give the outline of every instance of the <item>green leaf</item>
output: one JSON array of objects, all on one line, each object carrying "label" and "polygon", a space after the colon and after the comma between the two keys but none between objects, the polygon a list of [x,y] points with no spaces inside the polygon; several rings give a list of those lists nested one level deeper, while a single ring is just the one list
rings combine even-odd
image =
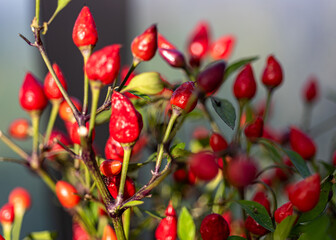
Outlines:
[{"label": "green leaf", "polygon": [[311,175],[311,174],[304,159],[297,153],[294,151],[286,149],[283,149],[286,154],[290,159],[293,164],[298,171],[300,175],[304,178],[305,178]]},{"label": "green leaf", "polygon": [[128,172],[130,172],[135,171],[151,162],[155,161],[156,159],[157,154],[156,152],[152,154],[151,154],[145,162],[141,163],[130,163],[128,167]]},{"label": "green leaf", "polygon": [[226,239],[229,240],[245,240],[247,239],[239,236],[230,236]]},{"label": "green leaf", "polygon": [[124,204],[123,207],[131,207],[140,205],[144,203],[143,201],[133,200],[135,201],[131,201]]},{"label": "green leaf", "polygon": [[258,59],[259,57],[257,56],[253,56],[255,57],[251,57],[239,60],[229,65],[226,69],[224,75],[224,80],[226,79],[236,71],[243,66],[249,63]]},{"label": "green leaf", "polygon": [[62,10],[71,0],[58,0],[58,2],[56,12],[58,12]]},{"label": "green leaf", "polygon": [[125,92],[136,91],[142,94],[149,95],[154,95],[159,93],[163,90],[164,86],[159,73],[155,72],[145,72],[139,74],[132,78],[128,85],[123,88],[121,92]]},{"label": "green leaf", "polygon": [[236,201],[253,219],[262,226],[272,232],[274,232],[274,229],[272,221],[267,211],[264,206],[258,203],[253,201],[243,200]]},{"label": "green leaf", "polygon": [[274,240],[286,240],[295,222],[297,216],[293,216],[293,215],[285,218],[282,222],[277,225],[274,234]]},{"label": "green leaf", "polygon": [[57,238],[57,232],[53,231],[41,231],[39,232],[33,232],[28,235],[23,239],[25,240],[53,240]]},{"label": "green leaf", "polygon": [[134,95],[147,101],[151,101],[151,99],[148,95],[141,93],[137,91],[130,91],[128,92]]},{"label": "green leaf", "polygon": [[150,211],[146,210],[145,213],[146,213],[150,216],[159,220],[163,219],[164,217],[159,214],[159,213],[152,211]]},{"label": "green leaf", "polygon": [[266,151],[268,151],[269,154],[272,160],[277,163],[281,163],[282,161],[282,157],[278,150],[275,146],[273,142],[267,139],[263,138],[261,139],[257,142],[264,146]]},{"label": "green leaf", "polygon": [[324,182],[321,187],[320,198],[319,196],[319,201],[315,207],[311,210],[302,214],[298,220],[298,223],[307,222],[312,220],[316,218],[321,215],[324,211],[328,203],[329,197],[329,193],[332,188],[332,185],[334,185],[330,182]]},{"label": "green leaf", "polygon": [[109,109],[104,111],[103,111],[96,116],[95,123],[97,125],[99,125],[109,122],[111,115],[111,109]]},{"label": "green leaf", "polygon": [[303,232],[300,237],[299,240],[310,240],[315,239],[322,240],[328,239],[327,236],[327,231],[330,223],[329,219],[326,215],[322,215],[322,216],[307,224],[302,227]]},{"label": "green leaf", "polygon": [[235,126],[236,117],[236,113],[232,103],[225,99],[220,99],[215,97],[211,97],[211,99],[212,105],[217,113],[224,122],[233,130]]},{"label": "green leaf", "polygon": [[[225,185],[223,181],[220,182],[222,183],[220,183],[214,198],[214,203],[219,203],[223,198],[225,191]],[[219,204],[214,204],[212,208],[212,210],[214,213],[221,214],[223,212],[224,206]]]},{"label": "green leaf", "polygon": [[183,207],[179,216],[178,223],[178,236],[180,240],[194,240],[195,238],[196,229],[194,221],[190,213],[189,212],[186,207]]}]

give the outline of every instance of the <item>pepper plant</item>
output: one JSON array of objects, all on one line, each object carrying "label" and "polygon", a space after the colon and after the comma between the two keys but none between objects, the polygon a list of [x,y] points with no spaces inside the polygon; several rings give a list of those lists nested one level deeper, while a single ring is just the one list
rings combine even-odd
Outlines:
[{"label": "pepper plant", "polygon": [[[265,89],[266,102],[258,112],[252,102],[257,92],[259,79],[253,68],[253,62],[258,60],[257,56],[244,58],[231,63],[230,57],[236,44],[235,36],[226,35],[215,41],[210,38],[208,22],[200,22],[189,36],[185,53],[168,41],[155,24],[149,27],[133,39],[130,50],[134,59],[129,66],[121,67],[120,43],[114,43],[97,50],[95,46],[100,37],[88,5],[82,8],[73,27],[72,41],[83,55],[83,104],[67,91],[67,80],[59,65],[48,58],[42,38],[42,34],[48,34],[48,27],[57,15],[71,1],[60,0],[53,16],[46,23],[40,20],[40,1],[36,0],[36,13],[31,25],[32,36],[19,36],[29,45],[37,49],[49,71],[43,84],[31,73],[27,73],[19,93],[19,101],[22,107],[30,116],[30,122],[25,119],[15,119],[9,128],[9,136],[1,132],[0,139],[17,154],[20,159],[3,159],[23,165],[40,176],[72,218],[73,224],[73,239],[138,239],[141,234],[161,240],[281,239],[332,239],[336,234],[334,229],[336,210],[334,194],[335,188],[335,160],[319,161],[316,157],[317,150],[315,141],[308,135],[311,128],[308,120],[301,126],[292,126],[278,135],[269,127],[269,119],[273,110],[271,103],[273,94],[283,83],[285,75],[279,60],[273,55],[268,55],[260,80]],[[0,209],[0,219],[5,239],[19,239],[23,215],[30,208],[32,196],[24,189],[16,188],[9,196],[9,202]],[[181,81],[172,83],[158,72],[136,73],[137,65],[149,63],[158,51],[164,63],[181,71]],[[183,142],[178,134],[185,124],[195,119],[204,119],[209,128],[195,128],[192,140]],[[97,152],[94,146],[96,125],[105,125],[109,135],[104,154]],[[304,89],[305,108],[311,109],[318,93],[316,81],[311,81]],[[238,103],[232,103],[218,93],[222,86],[230,87],[226,80],[234,76],[232,92]],[[50,101],[52,106],[46,130],[39,127],[40,116]],[[26,151],[14,143],[11,138],[22,140],[32,136],[33,142],[31,151]],[[55,239],[55,233],[45,231],[32,233],[24,239]],[[63,120],[67,130],[67,134],[55,129],[54,124],[57,116]],[[230,140],[217,124],[222,120],[234,133]],[[107,90],[104,102],[98,101],[103,89]],[[146,183],[142,183],[141,175],[147,175]],[[213,116],[210,106],[219,116]]]}]

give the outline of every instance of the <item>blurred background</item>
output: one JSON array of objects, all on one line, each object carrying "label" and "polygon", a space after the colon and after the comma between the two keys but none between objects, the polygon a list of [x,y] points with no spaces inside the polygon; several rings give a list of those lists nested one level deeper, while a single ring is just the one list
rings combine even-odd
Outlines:
[{"label": "blurred background", "polygon": [[[334,24],[336,20],[336,2],[325,0],[316,1],[310,0],[287,0],[277,1],[257,0],[253,1],[235,0],[184,1],[178,0],[162,1],[140,0],[108,1],[109,0],[91,1],[72,0],[68,6],[60,13],[49,27],[49,31],[44,39],[50,60],[59,64],[68,81],[70,94],[82,100],[82,58],[71,38],[73,24],[84,3],[90,8],[96,22],[99,38],[97,49],[109,44],[122,43],[122,64],[130,64],[132,59],[129,47],[132,40],[152,24],[156,23],[160,32],[183,52],[189,35],[199,21],[204,20],[209,23],[213,41],[226,34],[234,34],[237,39],[237,44],[229,63],[244,57],[260,56],[253,64],[256,80],[260,83],[260,77],[268,55],[273,53],[282,65],[285,77],[283,84],[274,94],[273,115],[270,121],[271,126],[281,129],[293,124],[299,124],[302,119],[302,88],[309,75],[314,74],[319,79],[321,95],[313,110],[312,126],[319,124],[335,114],[335,100],[336,56],[336,33]],[[19,107],[18,92],[26,72],[30,71],[43,81],[46,69],[36,49],[28,46],[17,34],[20,33],[32,40],[30,24],[34,14],[35,1],[11,0],[2,3],[0,10],[0,31],[2,35],[0,46],[0,120],[0,129],[6,132],[9,125],[15,118],[21,117],[28,118],[27,114]],[[0,206],[6,202],[10,190],[17,186],[23,186],[31,192],[33,200],[32,208],[26,216],[23,225],[23,236],[30,231],[56,230],[60,232],[60,239],[70,239],[69,220],[58,205],[57,200],[37,177],[25,169],[13,163],[0,163]],[[142,64],[137,71],[159,71],[171,82],[180,81],[184,76],[182,72],[169,68],[157,54],[154,60]],[[321,132],[316,138],[318,145],[318,158],[329,161],[335,129],[331,128]],[[233,77],[225,82],[217,96],[229,99],[236,104],[232,96],[232,87]],[[48,20],[56,6],[57,0],[42,1],[43,20]],[[106,128],[98,128],[97,138],[98,149],[103,150],[107,137]],[[0,156],[18,158],[15,154],[0,142]],[[259,84],[258,93],[253,102],[257,103],[265,98],[265,89]],[[221,120],[217,119],[222,131],[230,138],[232,132]],[[31,146],[31,141],[18,142],[23,148],[29,150]],[[190,136],[195,123],[183,131],[186,136]],[[45,120],[48,115],[47,110],[43,115]],[[59,128],[65,129],[59,120]],[[45,122],[40,128],[45,128]]]}]

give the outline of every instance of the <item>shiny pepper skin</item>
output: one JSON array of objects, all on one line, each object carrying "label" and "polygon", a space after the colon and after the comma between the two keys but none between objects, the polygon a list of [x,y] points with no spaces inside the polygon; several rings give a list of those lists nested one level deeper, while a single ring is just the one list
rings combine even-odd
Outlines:
[{"label": "shiny pepper skin", "polygon": [[15,215],[14,212],[14,208],[12,204],[11,203],[7,203],[1,207],[0,212],[0,223],[3,224],[12,224],[14,220]]},{"label": "shiny pepper skin", "polygon": [[182,53],[176,49],[169,49],[159,48],[159,52],[161,56],[171,67],[178,68],[185,68],[186,66],[186,62],[183,53]]},{"label": "shiny pepper skin", "polygon": [[244,130],[245,135],[251,142],[255,142],[258,138],[262,137],[263,133],[263,120],[261,117],[257,117],[253,123],[248,124]]},{"label": "shiny pepper skin", "polygon": [[93,53],[89,58],[85,66],[85,71],[89,79],[95,81],[99,81],[106,85],[113,83],[117,76],[119,71],[120,65],[120,44],[113,44],[115,45],[110,45],[103,48]]},{"label": "shiny pepper skin", "polygon": [[47,105],[48,101],[43,89],[43,85],[30,73],[27,73],[24,80],[23,84],[20,89],[19,95],[19,99],[21,107],[28,112],[36,110],[40,111],[44,109]]},{"label": "shiny pepper skin", "polygon": [[299,154],[300,154],[303,159],[310,160],[316,153],[316,148],[315,144],[311,138],[304,133],[298,129],[294,127],[293,126],[290,130],[290,142],[291,148]]},{"label": "shiny pepper skin", "polygon": [[120,173],[121,171],[122,166],[122,162],[117,160],[104,160],[100,165],[100,170],[103,175],[107,177],[115,176],[116,175]]},{"label": "shiny pepper skin", "polygon": [[236,43],[236,38],[232,35],[225,35],[227,36],[223,36],[217,40],[211,45],[210,52],[212,58],[216,60],[221,60],[219,59],[228,60],[232,54],[233,49]]},{"label": "shiny pepper skin", "polygon": [[98,40],[98,36],[96,26],[93,18],[89,8],[86,6],[84,6],[79,14],[77,18],[74,26],[72,35],[73,41],[77,47],[85,46],[89,46],[90,45],[95,46]]},{"label": "shiny pepper skin", "polygon": [[189,159],[190,171],[192,171],[196,177],[202,180],[209,181],[213,179],[217,176],[218,172],[217,158],[213,153],[209,152],[199,152],[190,156]]},{"label": "shiny pepper skin", "polygon": [[253,98],[256,92],[257,87],[252,68],[250,64],[247,64],[241,71],[238,75],[235,80],[233,89],[235,97],[239,100],[242,99],[247,99],[249,100]]},{"label": "shiny pepper skin", "polygon": [[138,138],[141,132],[143,126],[142,117],[140,113],[135,109],[132,103],[129,99],[122,94],[115,91],[112,96],[112,102],[111,107],[112,111],[109,128],[111,137],[120,143],[131,143],[135,142]]},{"label": "shiny pepper skin", "polygon": [[197,76],[197,80],[196,80],[198,88],[203,92],[207,94],[211,94],[218,90],[219,88],[222,84],[224,80],[224,73],[226,65],[224,61],[218,61],[205,69]]},{"label": "shiny pepper skin", "polygon": [[72,240],[90,240],[90,236],[89,235],[82,227],[79,223],[73,221],[72,228]]},{"label": "shiny pepper skin", "polygon": [[25,119],[15,119],[10,125],[8,131],[11,137],[22,140],[27,138],[29,134],[29,130],[30,126],[29,121]]},{"label": "shiny pepper skin", "polygon": [[249,232],[259,236],[262,236],[268,233],[270,231],[263,227],[258,223],[250,216],[248,216],[245,221],[245,227]]},{"label": "shiny pepper skin", "polygon": [[110,225],[106,225],[104,229],[103,234],[102,240],[118,240],[115,232],[111,226]]},{"label": "shiny pepper skin", "polygon": [[[77,122],[74,122],[71,127],[71,132],[69,132],[69,133],[72,143],[80,145],[81,143],[80,137],[81,139],[80,132],[81,129],[80,129]],[[95,129],[93,129],[92,136],[92,141],[94,140],[95,136]],[[89,122],[87,122],[86,125],[87,132],[88,132],[89,126]],[[86,137],[87,133],[82,136]],[[84,130],[85,132],[85,129]]]},{"label": "shiny pepper skin", "polygon": [[183,110],[187,113],[191,112],[196,106],[197,104],[197,97],[195,93],[195,86],[194,82],[189,81],[182,84],[174,91],[170,100],[170,104],[179,108]]},{"label": "shiny pepper skin", "polygon": [[320,175],[317,173],[313,175],[306,178],[295,184],[290,186],[288,190],[288,195],[289,199],[295,208],[296,207],[300,212],[305,212],[309,211],[315,207],[319,200],[320,192],[321,188],[320,183]]},{"label": "shiny pepper skin", "polygon": [[165,38],[162,34],[158,33],[158,48],[169,49],[176,49],[176,47]]},{"label": "shiny pepper skin", "polygon": [[3,236],[0,234],[0,240],[5,240]]},{"label": "shiny pepper skin", "polygon": [[254,196],[252,199],[254,201],[259,203],[264,206],[268,213],[270,214],[270,203],[265,192],[261,191],[258,191]]},{"label": "shiny pepper skin", "polygon": [[[68,103],[64,100],[60,105],[59,111],[59,115],[63,121],[69,122],[73,122],[72,123],[76,121],[73,114],[71,109]],[[71,100],[77,109],[80,111],[82,110],[82,103],[78,99],[74,97],[70,97]]]},{"label": "shiny pepper skin", "polygon": [[290,202],[288,202],[284,204],[277,209],[274,214],[275,221],[278,223],[282,222],[287,216],[289,216],[293,215],[293,204]]},{"label": "shiny pepper skin", "polygon": [[310,76],[307,82],[305,83],[302,94],[303,95],[303,99],[305,103],[312,103],[316,101],[318,97],[319,93],[319,89],[318,80],[315,76]]},{"label": "shiny pepper skin", "polygon": [[111,159],[118,160],[122,162],[123,160],[124,152],[123,148],[118,141],[114,140],[113,137],[109,137],[105,146],[105,155],[106,159]]},{"label": "shiny pepper skin", "polygon": [[272,89],[279,86],[282,82],[283,78],[283,73],[281,65],[279,63],[276,58],[272,55],[270,55],[267,59],[267,63],[263,73],[262,76],[262,83],[267,87]]},{"label": "shiny pepper skin", "polygon": [[[45,94],[49,100],[55,99],[54,100],[62,99],[64,97],[63,96],[50,72],[49,71],[45,78],[44,83],[44,90]],[[60,68],[57,64],[53,64],[53,66],[52,66],[61,84],[66,91],[67,91],[67,83],[63,74]]]},{"label": "shiny pepper skin", "polygon": [[76,206],[80,201],[80,197],[78,194],[77,190],[74,186],[69,183],[61,180],[56,183],[55,191],[58,198],[63,207],[68,208],[72,208]]},{"label": "shiny pepper skin", "polygon": [[155,232],[155,239],[158,240],[176,240],[177,238],[177,218],[175,210],[173,207],[171,202],[169,202],[169,204],[165,212],[166,217],[161,220]]},{"label": "shiny pepper skin", "polygon": [[227,169],[227,178],[230,184],[236,187],[245,187],[250,184],[254,181],[257,173],[257,167],[253,160],[245,156],[238,156],[229,162],[226,171]]},{"label": "shiny pepper skin", "polygon": [[221,134],[217,133],[213,133],[210,138],[210,140],[209,142],[211,147],[214,152],[218,152],[223,151],[228,147],[228,144],[226,140]]},{"label": "shiny pepper skin", "polygon": [[[54,160],[58,155],[57,151],[58,152],[64,151],[64,148],[59,144],[58,144],[56,140],[57,140],[67,146],[72,144],[70,139],[66,134],[61,131],[54,129],[51,133],[49,140],[48,139],[49,152],[53,152],[56,153],[51,155],[49,154],[48,153],[48,158],[52,160]],[[67,155],[67,153],[64,154]]]},{"label": "shiny pepper skin", "polygon": [[222,216],[218,214],[213,213],[208,215],[202,220],[202,222],[200,228],[200,232],[203,240],[225,240],[229,237],[230,233],[229,225],[226,221]]},{"label": "shiny pepper skin", "polygon": [[[117,176],[109,177],[108,180],[108,184],[107,186],[110,193],[114,199],[116,199],[118,195],[119,188],[120,182],[120,177],[119,175]],[[131,178],[127,176],[126,178],[124,192],[124,198],[122,199],[127,199],[131,197],[135,194],[136,190],[134,182]]]},{"label": "shiny pepper skin", "polygon": [[134,58],[138,60],[139,61],[148,61],[153,58],[156,52],[157,48],[157,29],[156,25],[152,25],[147,29],[140,35],[135,38],[134,39],[131,44],[131,50]]},{"label": "shiny pepper skin", "polygon": [[192,32],[190,36],[187,48],[187,50],[189,54],[193,59],[197,60],[201,60],[206,54],[208,50],[209,46],[209,27],[208,23],[204,22],[199,22],[201,23],[198,23],[194,30]]},{"label": "shiny pepper skin", "polygon": [[17,209],[20,211],[24,211],[30,208],[31,204],[31,197],[29,192],[25,189],[21,187],[17,187],[12,190],[9,195],[8,201],[14,206],[16,212],[16,208]]}]

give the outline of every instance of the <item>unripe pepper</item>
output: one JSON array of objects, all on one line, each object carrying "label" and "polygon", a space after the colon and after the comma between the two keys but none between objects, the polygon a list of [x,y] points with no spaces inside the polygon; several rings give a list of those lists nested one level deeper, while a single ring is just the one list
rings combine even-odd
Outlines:
[{"label": "unripe pepper", "polygon": [[232,35],[225,35],[227,36],[223,36],[214,42],[211,46],[210,53],[212,58],[216,60],[221,60],[219,59],[227,60],[229,59],[231,55],[236,42],[236,38]]},{"label": "unripe pepper", "polygon": [[197,77],[197,84],[201,91],[207,94],[211,94],[218,90],[219,88],[222,84],[224,80],[224,73],[226,65],[224,61],[219,61],[204,69]]},{"label": "unripe pepper", "polygon": [[[44,83],[44,90],[45,94],[49,100],[55,99],[54,100],[62,99],[64,97],[63,96],[50,72],[49,71],[45,78]],[[67,90],[67,83],[63,74],[61,70],[57,64],[53,64],[53,66],[52,66],[60,82],[65,90]]]},{"label": "unripe pepper", "polygon": [[284,204],[277,209],[274,214],[275,221],[278,223],[282,222],[287,216],[289,216],[293,215],[293,204],[290,202],[288,202]]},{"label": "unripe pepper", "polygon": [[120,143],[131,143],[135,142],[138,138],[141,132],[143,126],[142,117],[140,113],[135,109],[133,105],[129,99],[120,93],[115,91],[112,96],[112,100],[111,107],[112,111],[111,115],[109,128],[111,137]]},{"label": "unripe pepper", "polygon": [[228,224],[225,219],[221,215],[214,213],[207,215],[202,221],[200,228],[200,232],[203,240],[225,240],[229,237],[230,233],[229,225]]},{"label": "unripe pepper", "polygon": [[245,99],[249,100],[253,98],[256,92],[257,87],[253,72],[251,65],[252,64],[247,64],[241,71],[236,78],[234,84],[234,89],[233,87],[235,97],[239,100],[241,99]]},{"label": "unripe pepper", "polygon": [[78,194],[77,190],[74,186],[69,183],[61,180],[57,182],[55,188],[56,194],[59,200],[63,207],[67,208],[71,208],[77,206],[80,201],[80,196],[78,196]]},{"label": "unripe pepper", "polygon": [[310,76],[308,80],[304,86],[302,94],[303,95],[303,99],[305,103],[311,103],[315,102],[318,97],[319,93],[318,79],[314,76]]},{"label": "unripe pepper", "polygon": [[110,45],[103,48],[93,53],[89,58],[85,66],[85,71],[89,79],[93,81],[99,81],[106,85],[113,83],[117,76],[119,71],[120,65],[120,44],[113,44],[115,45]]},{"label": "unripe pepper", "polygon": [[293,126],[290,130],[290,142],[291,148],[299,154],[306,160],[309,160],[316,155],[316,148],[315,144],[311,138],[304,133],[298,129],[294,127]]},{"label": "unripe pepper", "polygon": [[156,52],[157,48],[157,30],[156,25],[152,25],[147,29],[140,35],[135,38],[132,42],[131,46],[131,50],[134,58],[138,61],[148,61],[153,58]]},{"label": "unripe pepper", "polygon": [[277,60],[273,55],[270,55],[267,59],[267,63],[262,76],[262,83],[267,87],[272,89],[279,86],[282,82],[283,78],[283,72],[281,66]]},{"label": "unripe pepper", "polygon": [[169,204],[165,212],[166,217],[161,220],[157,228],[156,227],[155,236],[156,240],[176,240],[177,238],[177,218],[175,210],[173,207],[171,202],[169,202]]},{"label": "unripe pepper", "polygon": [[318,203],[321,189],[320,180],[320,175],[317,173],[313,175],[306,178],[295,184],[290,186],[288,190],[288,195],[289,199],[295,208],[296,207],[300,212],[305,212],[309,211],[314,208],[317,204]]},{"label": "unripe pepper", "polygon": [[86,6],[84,6],[78,16],[74,25],[72,36],[74,42],[77,47],[88,46],[90,45],[95,46],[97,41],[98,41],[98,36],[96,26],[93,18],[89,8]]},{"label": "unripe pepper", "polygon": [[8,130],[11,137],[22,140],[27,138],[29,134],[29,130],[30,126],[29,121],[25,119],[15,119],[10,125]]},{"label": "unripe pepper", "polygon": [[43,89],[43,85],[30,73],[27,73],[24,80],[23,84],[20,89],[19,95],[19,99],[21,107],[25,110],[29,112],[34,111],[34,110],[41,111],[47,106],[48,102],[48,101]]},{"label": "unripe pepper", "polygon": [[186,66],[186,62],[183,53],[182,53],[176,49],[171,49],[159,48],[159,52],[162,58],[171,66],[175,68],[185,68]]},{"label": "unripe pepper", "polygon": [[248,124],[244,130],[245,135],[251,142],[255,142],[258,138],[262,137],[263,133],[263,120],[261,117],[257,117],[253,123]]},{"label": "unripe pepper", "polygon": [[209,152],[199,152],[190,156],[188,162],[189,160],[190,169],[194,174],[196,177],[202,180],[209,181],[213,179],[217,176],[218,172],[217,158],[213,153]]},{"label": "unripe pepper", "polygon": [[197,104],[197,97],[195,93],[195,87],[194,82],[189,81],[182,84],[174,91],[170,100],[171,105],[183,110],[187,113],[191,112],[196,106]]},{"label": "unripe pepper", "polygon": [[207,22],[201,22],[197,24],[197,25],[190,35],[189,41],[188,43],[187,50],[192,59],[194,59],[201,60],[206,54],[208,50],[209,46],[209,26]]}]

